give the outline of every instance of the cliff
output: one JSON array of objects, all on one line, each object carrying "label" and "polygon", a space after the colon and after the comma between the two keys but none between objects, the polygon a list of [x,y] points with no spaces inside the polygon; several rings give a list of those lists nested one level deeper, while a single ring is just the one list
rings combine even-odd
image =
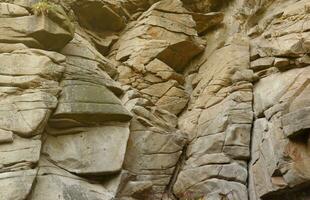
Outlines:
[{"label": "cliff", "polygon": [[0,0],[0,200],[306,200],[310,197],[310,0]]}]

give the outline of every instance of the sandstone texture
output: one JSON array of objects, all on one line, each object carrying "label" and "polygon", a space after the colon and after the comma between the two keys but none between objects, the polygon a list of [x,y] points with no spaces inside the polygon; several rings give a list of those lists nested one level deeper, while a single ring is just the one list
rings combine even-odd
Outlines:
[{"label": "sandstone texture", "polygon": [[0,0],[0,200],[306,200],[310,198],[310,0]]}]

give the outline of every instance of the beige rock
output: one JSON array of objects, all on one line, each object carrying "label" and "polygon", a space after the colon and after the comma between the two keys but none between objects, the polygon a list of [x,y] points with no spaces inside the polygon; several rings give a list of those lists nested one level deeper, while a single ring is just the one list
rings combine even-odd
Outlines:
[{"label": "beige rock", "polygon": [[242,184],[237,182],[223,180],[213,179],[211,178],[191,187],[191,191],[196,191],[194,192],[189,192],[177,195],[184,199],[189,198],[200,198],[204,197],[207,199],[219,199],[223,197],[223,196],[227,198],[234,199],[243,199],[247,200],[248,199],[247,195],[247,191],[246,187]]},{"label": "beige rock", "polygon": [[[254,91],[254,105],[255,115],[259,115],[265,110],[273,105],[275,105],[279,99],[281,94],[285,93],[290,85],[291,85],[296,77],[297,76],[303,72],[300,70],[295,70],[291,71],[288,71],[280,75],[281,74],[275,74],[262,79],[258,84],[256,84]],[[277,91],[276,93],[273,91]]]},{"label": "beige rock", "polygon": [[114,9],[117,7],[117,2],[113,1],[86,0],[88,1],[71,1],[71,6],[76,14],[78,18],[80,24],[85,27],[91,29],[98,31],[110,30],[113,31],[119,31],[125,27],[125,21],[120,10]]},{"label": "beige rock", "polygon": [[134,113],[134,117],[131,123],[131,132],[125,158],[124,168],[133,174],[138,176],[129,181],[126,181],[126,186],[123,192],[125,196],[132,195],[142,198],[146,198],[161,199],[166,187],[168,186],[173,173],[174,169],[177,164],[186,140],[185,135],[180,132],[175,128],[177,124],[176,116],[167,111],[161,110],[155,107],[151,109],[146,109],[138,105],[132,106],[132,112]]},{"label": "beige rock", "polygon": [[[217,177],[221,179],[245,183],[247,176],[247,170],[241,166],[235,163],[231,163],[233,164],[221,165],[217,165],[215,164],[211,165],[207,165],[182,171],[179,175],[176,183],[174,186],[174,190],[178,196],[182,197],[182,194],[186,193],[186,190],[191,190],[188,188],[194,187],[201,182],[205,181],[206,179],[215,178]],[[203,194],[207,194],[209,193],[205,193]]]},{"label": "beige rock", "polygon": [[264,58],[260,58],[256,60],[251,62],[251,66],[250,67],[254,72],[258,71],[263,70],[272,66],[273,66],[275,59],[276,58],[270,57],[266,57]]},{"label": "beige rock", "polygon": [[[0,8],[0,200],[40,200],[44,199],[79,200],[173,200],[177,198],[181,200],[202,199],[207,200],[264,200],[268,199],[301,200],[309,198],[310,169],[309,148],[310,69],[309,55],[310,45],[309,0],[262,0],[258,1],[190,0],[53,0],[56,9],[31,15],[36,0],[1,0]],[[71,19],[75,24],[77,30],[73,30]]]},{"label": "beige rock", "polygon": [[22,49],[26,49],[27,47],[27,46],[21,43],[14,44],[0,43],[0,53],[9,53],[16,50]]},{"label": "beige rock", "polygon": [[[203,43],[196,37],[197,33],[195,29],[195,22],[190,14],[183,8],[180,0],[175,0],[173,1],[163,1],[156,3],[138,19],[138,22],[127,32],[123,35],[115,46],[117,49],[116,59],[120,61],[125,61],[130,65],[134,66],[143,64],[144,65],[157,58],[167,64],[176,71],[182,71],[187,63],[196,55],[200,53],[203,49]],[[171,13],[171,10],[178,10],[173,13]],[[164,11],[169,8],[169,13]]]},{"label": "beige rock", "polygon": [[113,63],[99,53],[91,44],[91,43],[81,36],[75,32],[73,40],[69,43],[62,49],[61,53],[65,55],[70,56],[78,57],[86,59],[87,64],[87,65],[91,65],[87,61],[90,60],[96,63],[96,65],[104,71],[108,73],[111,77],[115,77],[117,73],[117,72]]},{"label": "beige rock", "polygon": [[199,13],[191,13],[192,16],[196,23],[196,29],[199,35],[205,32],[209,29],[213,28],[215,26],[220,25],[223,20],[224,16],[224,14],[220,12],[212,12],[210,13],[203,14]]},{"label": "beige rock", "polygon": [[29,47],[40,48],[50,50],[61,49],[72,39],[73,35],[73,30],[72,25],[70,21],[64,22],[61,24],[57,24],[59,20],[69,20],[64,16],[64,11],[60,11],[53,14],[50,18],[46,16],[26,16],[14,18],[2,18],[0,24],[1,29],[1,33],[0,42],[11,43],[22,43]]},{"label": "beige rock", "polygon": [[14,4],[6,3],[0,3],[0,18],[9,17],[14,17],[25,16],[30,14],[26,9],[20,6]]},{"label": "beige rock", "polygon": [[141,92],[152,96],[161,97],[167,93],[172,87],[177,85],[177,82],[172,80],[171,81],[163,82],[165,83],[160,83],[152,85],[149,87],[145,89],[141,90]]},{"label": "beige rock", "polygon": [[37,169],[30,169],[32,170],[27,170],[15,172],[1,173],[0,176],[0,186],[2,190],[0,194],[0,199],[3,200],[22,200],[27,198],[31,192],[31,190],[33,187],[37,172]]},{"label": "beige rock", "polygon": [[[286,188],[298,187],[301,184],[307,183],[309,179],[308,171],[304,168],[309,165],[307,157],[307,139],[308,135],[306,134],[308,117],[307,110],[309,103],[306,96],[308,96],[308,82],[306,77],[308,77],[308,68],[302,70],[296,69],[283,73],[277,75],[278,80],[283,79],[291,81],[289,86],[285,86],[286,90],[275,90],[273,95],[277,97],[274,102],[265,114],[267,118],[262,118],[255,123],[252,142],[252,160],[250,165],[251,195],[253,199],[271,195],[272,198],[289,198],[293,193]],[[262,95],[268,93],[268,89],[261,92]],[[281,191],[287,191],[286,195],[281,194]],[[267,78],[260,81],[268,82]],[[266,102],[269,99],[265,98]]]},{"label": "beige rock", "polygon": [[52,60],[45,56],[27,55],[28,54],[19,53],[16,53],[12,54],[0,54],[0,59],[1,67],[0,65],[1,74],[4,75],[20,76],[23,75],[40,75],[44,76],[58,80],[62,74],[64,70],[64,67],[56,64],[52,62]]},{"label": "beige rock", "polygon": [[48,136],[42,151],[57,165],[64,169],[73,173],[85,175],[91,175],[116,173],[121,170],[125,154],[129,133],[128,125],[124,124],[125,125],[113,125],[90,128],[73,135],[68,135]]},{"label": "beige rock", "polygon": [[9,144],[1,144],[0,147],[0,171],[4,172],[9,171],[14,171],[18,169],[31,169],[39,161],[41,146],[41,141],[36,139],[24,139],[16,136],[14,139],[13,143]]},{"label": "beige rock", "polygon": [[305,32],[306,33],[301,33],[301,36],[297,35],[297,33],[293,33],[277,37],[267,39],[263,39],[256,41],[260,44],[258,44],[260,50],[260,56],[280,56],[297,57],[304,54],[307,50],[308,52],[307,47],[303,48],[307,43],[309,39],[309,33]]},{"label": "beige rock", "polygon": [[1,114],[0,126],[4,129],[13,131],[20,135],[27,137],[36,135],[42,132],[52,109],[56,107],[57,101],[56,96],[60,90],[58,82],[65,68],[53,62],[53,60],[61,62],[65,59],[59,57],[56,53],[46,53],[43,51],[37,51],[42,53],[35,54],[35,51],[21,50],[10,54],[6,53],[0,54],[1,60],[1,78],[0,82],[2,87],[14,87],[18,88],[16,91],[11,93],[0,100]]},{"label": "beige rock", "polygon": [[112,200],[113,198],[112,194],[101,185],[99,184],[94,184],[90,183],[86,180],[77,176],[71,174],[61,169],[56,167],[48,162],[45,162],[41,164],[38,175],[36,181],[36,186],[33,190],[31,196],[32,199],[37,200],[45,199],[48,200],[53,200],[57,198],[62,199],[81,199],[89,200],[93,199]]},{"label": "beige rock", "polygon": [[58,107],[53,115],[54,118],[69,118],[74,119],[81,122],[93,122],[116,121],[127,121],[131,119],[131,115],[123,106],[118,98],[109,90],[104,86],[92,85],[84,82],[74,85],[69,85],[63,88],[60,96],[59,103]]},{"label": "beige rock", "polygon": [[13,141],[13,133],[12,131],[0,130],[0,144],[7,143],[12,143]]},{"label": "beige rock", "polygon": [[295,137],[301,134],[303,134],[310,128],[309,121],[309,107],[306,107],[306,108],[298,110],[294,112],[284,115],[282,119],[283,129],[285,136],[290,137]]},{"label": "beige rock", "polygon": [[[196,199],[194,198],[215,199],[227,198],[230,199],[247,199],[247,192],[245,184],[247,177],[247,171],[246,162],[250,157],[250,136],[253,117],[252,106],[252,86],[251,82],[255,79],[253,73],[248,70],[250,66],[250,60],[249,43],[246,37],[236,34],[227,45],[215,51],[209,56],[207,61],[200,67],[197,78],[198,84],[192,94],[190,103],[192,108],[185,112],[183,122],[187,119],[193,121],[181,126],[184,130],[191,131],[189,134],[192,139],[187,147],[185,159],[185,164],[180,171],[173,188],[174,193],[181,199]],[[234,192],[224,191],[228,188],[239,188]],[[190,128],[185,126],[190,123]],[[220,55],[225,55],[225,57],[220,57]]]},{"label": "beige rock", "polygon": [[187,104],[189,96],[184,90],[174,87],[172,87],[165,95],[156,102],[156,105],[160,108],[168,111],[176,115],[180,113]]},{"label": "beige rock", "polygon": [[274,65],[276,67],[280,69],[287,67],[290,63],[289,59],[285,58],[275,58]]},{"label": "beige rock", "polygon": [[223,1],[219,0],[220,1],[214,0],[183,0],[185,6],[190,8],[196,12],[201,12],[205,13],[206,12],[210,12],[219,9],[219,7],[223,6]]}]

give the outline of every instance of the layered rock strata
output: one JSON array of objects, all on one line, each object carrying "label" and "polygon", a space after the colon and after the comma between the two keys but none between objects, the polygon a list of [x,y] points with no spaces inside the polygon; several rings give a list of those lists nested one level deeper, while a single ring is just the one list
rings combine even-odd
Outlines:
[{"label": "layered rock strata", "polygon": [[308,0],[149,0],[0,0],[0,200],[244,200],[305,200],[310,198],[309,188],[310,178],[309,165],[310,91],[310,4]]}]

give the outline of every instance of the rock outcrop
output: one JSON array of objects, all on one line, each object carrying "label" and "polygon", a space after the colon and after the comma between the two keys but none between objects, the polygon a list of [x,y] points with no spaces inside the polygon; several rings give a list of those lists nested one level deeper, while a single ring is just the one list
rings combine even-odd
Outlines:
[{"label": "rock outcrop", "polygon": [[310,110],[310,0],[101,0],[0,0],[0,200],[215,200],[305,200],[310,198],[310,152],[309,148]]}]

